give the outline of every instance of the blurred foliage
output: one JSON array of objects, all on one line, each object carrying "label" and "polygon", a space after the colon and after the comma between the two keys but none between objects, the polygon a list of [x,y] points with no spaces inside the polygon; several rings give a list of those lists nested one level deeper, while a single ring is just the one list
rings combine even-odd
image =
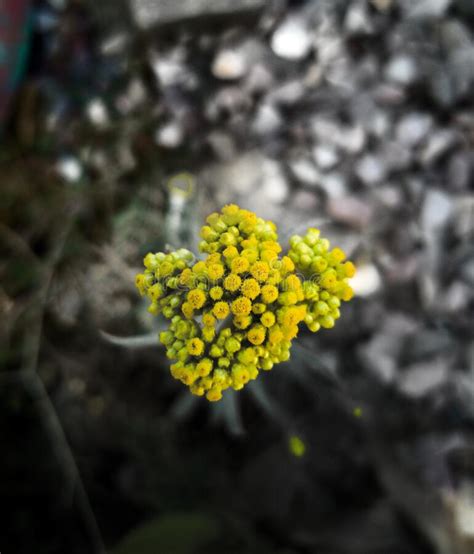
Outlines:
[{"label": "blurred foliage", "polygon": [[147,523],[129,533],[113,551],[113,554],[155,554],[160,551],[169,554],[197,554],[201,552],[211,552],[206,544],[217,537],[219,527],[212,517],[197,513],[170,514],[170,513]]}]

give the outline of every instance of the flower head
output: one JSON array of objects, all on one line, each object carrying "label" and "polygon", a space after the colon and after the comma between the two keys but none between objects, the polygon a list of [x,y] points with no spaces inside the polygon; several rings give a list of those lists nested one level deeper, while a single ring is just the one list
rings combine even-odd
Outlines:
[{"label": "flower head", "polygon": [[199,289],[193,289],[188,293],[187,298],[188,303],[194,308],[192,309],[198,309],[202,307],[205,303],[206,301],[206,295],[203,290]]},{"label": "flower head", "polygon": [[224,288],[229,291],[232,292],[238,291],[241,285],[242,281],[242,280],[240,276],[235,273],[230,273],[224,280]]},{"label": "flower head", "polygon": [[235,300],[233,302],[231,308],[233,314],[239,316],[245,316],[250,314],[252,306],[250,299],[244,296],[240,296]]},{"label": "flower head", "polygon": [[150,300],[150,313],[162,315],[169,320],[169,328],[160,334],[160,340],[165,347],[168,358],[175,360],[170,369],[173,377],[189,387],[192,394],[205,397],[210,401],[218,401],[226,389],[240,390],[250,381],[257,378],[261,370],[268,371],[276,364],[289,359],[292,342],[303,322],[311,332],[333,327],[340,316],[341,301],[349,301],[354,294],[348,280],[356,273],[354,263],[345,260],[345,253],[337,247],[330,250],[329,240],[320,237],[318,229],[308,229],[305,236],[292,236],[287,255],[282,256],[275,225],[231,203],[220,212],[211,214],[202,228],[200,250],[207,255],[203,260],[196,261],[192,253],[184,249],[169,253],[148,253],[144,260],[145,271],[137,276],[135,282],[139,293]]}]

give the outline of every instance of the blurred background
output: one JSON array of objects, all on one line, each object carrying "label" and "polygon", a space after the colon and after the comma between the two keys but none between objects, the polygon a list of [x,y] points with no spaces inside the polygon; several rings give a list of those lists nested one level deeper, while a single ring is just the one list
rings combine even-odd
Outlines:
[{"label": "blurred background", "polygon": [[[0,361],[1,497],[0,544],[1,553],[232,554],[471,554],[474,550],[474,371],[473,359],[474,209],[474,4],[473,0],[5,0],[0,3]],[[232,201],[278,223],[281,241],[314,225],[357,262],[356,298],[345,307],[335,329],[299,337],[290,360],[225,402],[214,405],[193,397],[169,375],[169,364],[155,340],[161,322],[148,313],[133,284],[145,253],[182,246],[196,250],[199,227],[208,213]]]}]

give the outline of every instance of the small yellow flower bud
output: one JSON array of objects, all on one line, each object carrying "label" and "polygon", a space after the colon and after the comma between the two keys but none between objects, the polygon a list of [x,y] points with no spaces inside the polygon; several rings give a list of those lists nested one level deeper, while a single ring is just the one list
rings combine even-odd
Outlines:
[{"label": "small yellow flower bud", "polygon": [[204,342],[200,339],[198,338],[194,338],[189,341],[188,340],[187,347],[188,353],[193,356],[199,356],[203,353],[204,349]]},{"label": "small yellow flower bud", "polygon": [[216,322],[216,318],[210,313],[205,313],[207,314],[204,314],[202,319],[204,326],[208,327],[212,327],[214,326]]},{"label": "small yellow flower bud", "polygon": [[276,319],[274,313],[269,311],[268,311],[263,314],[262,315],[260,319],[261,322],[264,327],[272,327],[274,324]]},{"label": "small yellow flower bud", "polygon": [[226,259],[231,260],[235,258],[239,255],[239,253],[238,249],[234,246],[228,246],[228,247],[224,249],[223,254]]},{"label": "small yellow flower bud", "polygon": [[262,344],[265,339],[266,330],[265,329],[262,325],[254,325],[247,333],[247,337],[249,341],[250,342],[255,345],[259,345]]},{"label": "small yellow flower bud", "polygon": [[188,302],[184,302],[182,305],[181,310],[185,317],[189,319],[193,317],[194,311],[193,306]]},{"label": "small yellow flower bud", "polygon": [[218,300],[222,298],[223,294],[223,289],[219,286],[214,286],[210,289],[209,294],[212,300]]},{"label": "small yellow flower bud", "polygon": [[246,272],[248,269],[250,264],[247,258],[241,256],[237,256],[239,257],[234,258],[231,263],[231,268],[232,272],[238,274]]},{"label": "small yellow flower bud", "polygon": [[212,310],[212,312],[217,319],[224,319],[228,316],[230,311],[227,302],[219,301],[221,302],[216,302]]},{"label": "small yellow flower bud", "polygon": [[238,351],[241,347],[240,342],[236,339],[232,337],[229,337],[225,342],[225,347],[226,351],[232,354]]},{"label": "small yellow flower bud", "polygon": [[208,358],[203,358],[203,359],[199,361],[196,367],[197,374],[201,377],[205,377],[210,374],[213,368],[213,361]]},{"label": "small yellow flower bud", "polygon": [[241,279],[238,274],[232,273],[231,273],[225,278],[224,283],[224,288],[229,291],[234,292],[238,290],[240,288],[242,280]]},{"label": "small yellow flower bud", "polygon": [[221,278],[223,276],[224,272],[224,266],[220,263],[214,263],[209,266],[207,270],[208,277],[212,280],[217,280]]},{"label": "small yellow flower bud", "polygon": [[304,456],[306,449],[305,445],[301,439],[299,437],[295,436],[291,436],[289,440],[289,449],[292,455],[296,457],[300,457]]},{"label": "small yellow flower bud", "polygon": [[349,261],[343,264],[343,267],[346,277],[350,278],[354,277],[355,273],[356,273],[356,269],[353,263]]},{"label": "small yellow flower bud", "polygon": [[264,303],[254,303],[252,307],[252,313],[257,314],[255,315],[260,315],[264,313],[266,311],[267,307]]},{"label": "small yellow flower bud", "polygon": [[209,401],[214,402],[220,400],[222,397],[221,389],[217,386],[216,386],[212,388],[207,392],[206,397]]},{"label": "small yellow flower bud", "polygon": [[243,295],[253,300],[259,295],[260,291],[260,287],[257,281],[253,278],[249,278],[244,280],[242,284],[240,289]]},{"label": "small yellow flower bud", "polygon": [[193,289],[188,293],[187,298],[188,303],[192,306],[193,309],[199,309],[205,304],[206,300],[206,294],[200,289]]},{"label": "small yellow flower bud", "polygon": [[256,262],[251,266],[250,271],[252,275],[257,281],[264,282],[268,278],[270,269],[268,263],[264,261],[259,261],[261,262]]},{"label": "small yellow flower bud", "polygon": [[233,314],[239,316],[243,316],[247,315],[251,312],[252,306],[251,302],[248,297],[241,296],[232,302],[231,308]]},{"label": "small yellow flower bud", "polygon": [[264,285],[261,290],[261,297],[263,301],[267,304],[269,304],[275,301],[278,297],[278,289],[273,285]]}]

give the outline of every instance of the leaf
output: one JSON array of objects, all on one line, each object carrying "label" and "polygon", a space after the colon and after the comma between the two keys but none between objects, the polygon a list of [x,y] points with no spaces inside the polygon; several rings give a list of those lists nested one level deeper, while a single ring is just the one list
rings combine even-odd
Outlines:
[{"label": "leaf", "polygon": [[301,344],[295,342],[292,346],[292,351],[293,361],[303,364],[316,376],[324,381],[328,384],[338,388],[341,386],[341,382],[334,369],[330,367],[325,361],[311,350]]},{"label": "leaf", "polygon": [[144,335],[133,336],[125,337],[121,337],[113,335],[101,330],[100,333],[103,339],[112,344],[123,347],[131,349],[136,349],[152,347],[154,346],[159,347],[160,345],[156,332]]},{"label": "leaf", "polygon": [[278,403],[274,402],[271,397],[266,391],[261,381],[257,380],[252,382],[247,386],[247,390],[263,411],[272,419],[277,422],[281,427],[286,428],[289,426],[288,422],[288,418],[281,408]]},{"label": "leaf", "polygon": [[243,435],[245,432],[242,422],[240,408],[240,397],[234,391],[229,391],[229,393],[224,395],[221,401],[212,405],[214,422],[221,422],[230,433],[235,436]]},{"label": "leaf", "polygon": [[168,514],[157,518],[131,531],[113,551],[113,554],[194,554],[206,544],[217,538],[218,534],[218,525],[214,518],[208,515],[195,512]]},{"label": "leaf", "polygon": [[188,391],[181,394],[178,398],[172,405],[169,411],[169,416],[174,419],[183,420],[189,416],[198,406],[198,402],[199,398],[193,395]]}]

